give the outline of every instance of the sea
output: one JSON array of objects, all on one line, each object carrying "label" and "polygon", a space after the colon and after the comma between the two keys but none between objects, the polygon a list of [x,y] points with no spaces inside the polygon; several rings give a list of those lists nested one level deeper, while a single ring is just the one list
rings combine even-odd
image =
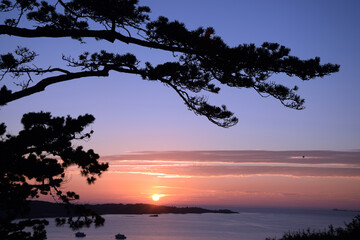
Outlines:
[{"label": "sea", "polygon": [[104,226],[99,228],[92,227],[79,230],[85,233],[87,237],[81,238],[74,237],[76,232],[67,227],[56,227],[54,219],[48,218],[50,223],[47,228],[48,240],[68,240],[72,239],[95,240],[106,240],[115,239],[115,235],[119,233],[123,234],[128,238],[125,240],[236,240],[264,240],[268,237],[275,237],[280,238],[284,233],[309,229],[319,231],[328,229],[329,224],[335,227],[344,227],[345,223],[349,223],[355,216],[360,214],[360,212],[350,211],[320,210],[280,209],[231,209],[240,212],[236,214],[219,214],[215,213],[195,214],[159,214],[158,217],[150,217],[150,215],[104,215],[106,221]]}]

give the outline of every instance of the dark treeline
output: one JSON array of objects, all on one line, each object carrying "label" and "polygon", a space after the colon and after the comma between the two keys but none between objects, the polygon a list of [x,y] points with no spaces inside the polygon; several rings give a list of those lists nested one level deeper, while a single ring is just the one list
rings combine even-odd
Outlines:
[{"label": "dark treeline", "polygon": [[[100,215],[109,214],[161,214],[170,213],[181,214],[194,213],[198,214],[205,213],[237,213],[226,209],[218,210],[212,210],[196,207],[181,207],[165,206],[161,206],[150,204],[99,204],[93,205],[87,204],[83,206],[93,211]],[[62,217],[74,216],[77,214],[75,212],[71,211],[63,204],[59,203],[55,203],[40,201],[32,201],[30,205],[30,211],[26,215],[18,216],[21,217],[39,218]]]}]

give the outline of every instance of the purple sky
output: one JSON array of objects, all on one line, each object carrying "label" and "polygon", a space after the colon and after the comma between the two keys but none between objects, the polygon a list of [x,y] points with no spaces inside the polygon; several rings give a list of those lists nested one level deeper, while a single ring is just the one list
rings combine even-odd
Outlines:
[{"label": "purple sky", "polygon": [[[225,104],[239,117],[239,124],[229,129],[222,129],[208,122],[206,118],[196,116],[186,108],[175,92],[159,83],[147,82],[138,77],[114,73],[107,78],[95,78],[81,79],[48,87],[46,91],[11,103],[1,109],[0,118],[9,125],[8,130],[13,133],[18,132],[21,115],[29,111],[49,111],[56,115],[70,115],[75,116],[86,113],[92,113],[97,119],[92,128],[95,132],[91,141],[85,144],[103,155],[117,154],[126,151],[153,150],[236,150],[240,149],[285,150],[347,150],[360,149],[360,96],[357,91],[360,87],[358,66],[360,62],[358,55],[360,51],[360,18],[358,11],[360,4],[356,1],[225,1],[171,1],[159,0],[149,2],[153,18],[164,15],[184,22],[188,28],[193,29],[199,26],[213,26],[216,32],[231,46],[243,43],[254,43],[258,45],[265,41],[277,42],[291,48],[291,53],[304,59],[320,56],[323,63],[331,62],[341,65],[340,72],[327,77],[306,82],[281,76],[273,76],[274,81],[287,81],[290,85],[300,85],[299,94],[306,99],[306,110],[298,111],[285,108],[277,101],[271,98],[263,99],[252,90],[223,88],[219,95],[208,95],[211,103]],[[5,53],[14,49],[19,45],[28,47],[38,52],[38,66],[57,66],[62,63],[61,58],[62,54],[76,56],[84,51],[94,51],[102,49],[120,53],[134,52],[142,62],[148,61],[159,62],[171,59],[171,55],[154,49],[150,50],[120,43],[112,44],[102,41],[87,40],[87,45],[70,39],[25,39],[14,37],[0,36],[1,52]],[[11,84],[12,80],[8,79],[3,81]],[[139,2],[147,5],[147,0]]]}]

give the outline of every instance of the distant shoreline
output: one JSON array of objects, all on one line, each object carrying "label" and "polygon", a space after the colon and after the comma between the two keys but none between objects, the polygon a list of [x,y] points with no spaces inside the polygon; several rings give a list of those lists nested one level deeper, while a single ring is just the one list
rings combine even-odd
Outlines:
[{"label": "distant shoreline", "polygon": [[348,212],[360,212],[360,210],[352,209],[347,210],[349,209],[341,209],[335,208],[331,210],[333,210],[333,211]]},{"label": "distant shoreline", "polygon": [[[232,214],[239,213],[227,209],[211,210],[203,208],[197,207],[182,207],[166,206],[162,206],[151,204],[80,204],[93,211],[100,215],[111,214],[147,214],[151,215],[154,214],[194,214],[211,213]],[[41,218],[64,217],[75,216],[75,214],[69,214],[65,207],[65,205],[61,203],[56,203],[41,201],[30,201],[30,209],[29,213],[18,218],[28,217],[26,218]]]}]

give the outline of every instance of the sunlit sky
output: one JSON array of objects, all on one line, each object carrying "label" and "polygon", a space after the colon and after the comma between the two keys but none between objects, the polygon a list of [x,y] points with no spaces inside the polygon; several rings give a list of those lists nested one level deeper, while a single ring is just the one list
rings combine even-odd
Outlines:
[{"label": "sunlit sky", "polygon": [[[94,133],[90,141],[77,143],[93,149],[102,156],[102,160],[110,162],[109,172],[105,173],[94,186],[87,187],[84,179],[72,170],[65,188],[78,191],[83,202],[152,202],[152,194],[161,194],[158,204],[256,206],[270,206],[360,208],[360,96],[357,91],[360,87],[359,57],[360,49],[360,1],[321,0],[310,1],[249,1],[228,0],[224,1],[187,0],[177,1],[158,0],[154,1],[140,1],[140,5],[150,5],[152,20],[161,15],[184,22],[190,30],[202,26],[213,26],[217,35],[221,36],[230,46],[245,43],[277,42],[292,49],[291,54],[304,59],[320,56],[322,63],[341,64],[340,72],[324,78],[303,82],[296,78],[289,78],[282,75],[272,77],[274,81],[286,81],[289,86],[298,85],[300,95],[306,99],[306,109],[299,111],[288,109],[274,99],[261,97],[252,90],[223,88],[218,95],[208,95],[210,103],[225,104],[239,119],[239,123],[228,130],[215,126],[204,117],[195,115],[187,109],[175,92],[160,83],[144,81],[139,77],[113,73],[107,78],[94,78],[82,79],[50,86],[43,92],[12,102],[0,109],[0,119],[8,125],[8,131],[13,134],[20,130],[21,115],[30,111],[48,111],[55,115],[77,115],[87,113],[93,114],[97,119],[91,127]],[[39,55],[36,62],[38,66],[63,66],[62,54],[75,57],[85,51],[105,50],[120,53],[132,52],[143,62],[148,61],[158,63],[171,60],[173,55],[154,49],[147,49],[130,45],[85,39],[86,45],[71,39],[27,39],[0,35],[0,52],[6,53],[21,45],[36,51]],[[4,79],[2,83],[11,85],[12,79]],[[247,150],[269,150],[264,152]]]}]

